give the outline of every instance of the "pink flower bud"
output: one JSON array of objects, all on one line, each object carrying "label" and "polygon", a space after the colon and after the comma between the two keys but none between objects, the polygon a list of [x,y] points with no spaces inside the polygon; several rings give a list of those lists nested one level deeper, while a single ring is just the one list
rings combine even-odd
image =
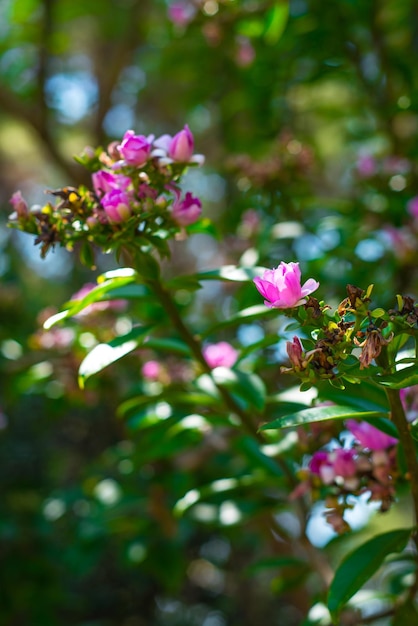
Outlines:
[{"label": "pink flower bud", "polygon": [[100,170],[93,173],[92,176],[93,187],[95,192],[99,197],[115,189],[126,191],[126,190],[132,182],[130,178],[121,174],[117,174],[104,170]]},{"label": "pink flower bud", "polygon": [[177,199],[174,203],[172,209],[172,215],[175,221],[181,226],[186,226],[196,222],[200,216],[202,210],[202,206],[200,200],[189,192],[187,192],[183,200]]},{"label": "pink flower bud", "polygon": [[125,132],[122,142],[118,147],[118,149],[120,154],[127,164],[139,167],[143,166],[147,161],[149,157],[151,149],[151,139],[141,135],[136,135],[132,129]]},{"label": "pink flower bud", "polygon": [[222,367],[232,367],[238,359],[238,353],[228,342],[219,342],[219,343],[207,345],[203,350],[203,356],[210,368]]},{"label": "pink flower bud", "polygon": [[9,201],[17,215],[18,218],[26,218],[29,214],[29,210],[28,206],[26,202],[23,198],[20,189],[12,195]]},{"label": "pink flower bud", "polygon": [[168,156],[175,161],[185,163],[189,162],[193,155],[194,143],[194,138],[187,124],[184,129],[177,133],[171,140],[168,151]]},{"label": "pink flower bud", "polygon": [[382,450],[397,444],[398,440],[392,436],[388,435],[367,422],[358,422],[352,419],[350,419],[345,422],[347,427],[356,439],[364,448],[375,451]]},{"label": "pink flower bud", "polygon": [[124,191],[120,191],[116,189],[113,189],[106,193],[101,200],[102,205],[106,214],[111,222],[122,222],[128,219],[131,215],[130,198],[128,194]]},{"label": "pink flower bud", "polygon": [[296,335],[291,342],[287,341],[286,346],[287,353],[291,362],[294,367],[301,369],[302,367],[302,358],[303,350],[302,345],[298,337]]},{"label": "pink flower bud", "polygon": [[255,277],[254,282],[261,295],[265,298],[264,303],[268,308],[281,308],[286,309],[301,305],[306,301],[305,296],[309,295],[319,287],[319,283],[310,277],[301,287],[301,275],[299,263],[289,263],[281,262],[277,269],[265,270],[263,277]]}]

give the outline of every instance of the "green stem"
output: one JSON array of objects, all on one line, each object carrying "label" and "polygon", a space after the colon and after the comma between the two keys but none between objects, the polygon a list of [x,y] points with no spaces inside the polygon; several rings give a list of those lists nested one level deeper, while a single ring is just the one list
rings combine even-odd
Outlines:
[{"label": "green stem", "polygon": [[[176,329],[181,337],[189,347],[193,356],[205,372],[211,376],[212,371],[203,356],[200,343],[193,334],[191,334],[185,324],[171,295],[158,280],[149,281],[150,286],[159,299],[164,309],[170,317]],[[238,416],[249,434],[256,437],[259,441],[263,441],[261,434],[257,432],[257,429],[251,418],[237,403],[225,388],[218,384],[214,382],[226,406],[234,413]]]},{"label": "green stem", "polygon": [[[411,492],[413,501],[413,505],[415,517],[415,524],[418,524],[418,465],[415,444],[410,431],[410,426],[406,418],[405,412],[400,397],[399,390],[387,388],[386,391],[389,402],[391,413],[391,417],[393,422],[397,428],[399,434],[399,438],[405,455],[409,478],[411,482]],[[415,533],[415,539],[418,548],[418,537]]]},{"label": "green stem", "polygon": [[[204,372],[211,376],[212,371],[203,356],[200,342],[187,328],[170,293],[156,277],[147,281],[149,286],[158,298],[180,336],[188,346],[193,356],[200,365]],[[327,588],[332,577],[332,571],[328,563],[310,542],[306,534],[306,527],[309,512],[305,501],[301,497],[298,502],[301,524],[301,532],[300,543],[313,568],[317,571]],[[227,390],[214,381],[225,405],[229,410],[239,417],[246,431],[261,444],[265,443],[263,434],[258,431],[250,415],[243,410]],[[277,462],[286,477],[291,488],[294,489],[297,483],[291,470],[283,459],[277,458]]]}]

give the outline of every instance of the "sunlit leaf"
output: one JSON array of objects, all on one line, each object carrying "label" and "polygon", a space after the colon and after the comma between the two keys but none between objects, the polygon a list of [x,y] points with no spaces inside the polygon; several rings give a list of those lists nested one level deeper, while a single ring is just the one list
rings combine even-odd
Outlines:
[{"label": "sunlit leaf", "polygon": [[48,330],[55,324],[64,319],[75,316],[77,314],[89,305],[106,299],[106,295],[111,291],[115,289],[128,284],[136,280],[136,273],[134,272],[109,277],[102,281],[98,278],[99,284],[88,292],[84,297],[76,300],[71,300],[66,303],[66,309],[52,316],[45,321],[44,325],[44,329]]},{"label": "sunlit leaf", "polygon": [[413,366],[405,368],[394,373],[390,375],[385,376],[381,376],[375,377],[376,382],[377,382],[383,386],[393,389],[401,389],[418,384],[418,375],[417,366],[415,363]]},{"label": "sunlit leaf", "polygon": [[284,31],[289,17],[289,2],[286,0],[281,0],[275,4],[275,6],[267,13],[265,27],[264,38],[267,44],[272,45],[278,42]]},{"label": "sunlit leaf", "polygon": [[372,418],[387,417],[387,414],[382,411],[371,411],[361,412],[353,411],[353,407],[337,406],[323,406],[305,409],[291,414],[289,414],[261,426],[260,430],[278,429],[307,424],[322,421],[336,419],[354,419],[367,420]]},{"label": "sunlit leaf", "polygon": [[262,267],[240,267],[233,265],[227,265],[216,269],[196,274],[196,278],[199,280],[218,280],[238,282],[251,282],[256,277],[261,275],[266,269]]},{"label": "sunlit leaf", "polygon": [[336,572],[329,591],[328,602],[328,607],[331,613],[335,616],[358,590],[365,584],[381,566],[388,554],[403,552],[411,535],[411,529],[397,529],[374,537],[351,552],[343,559]]},{"label": "sunlit leaf", "polygon": [[139,344],[143,341],[153,326],[145,326],[143,327],[137,327],[128,333],[115,339],[108,343],[102,343],[95,346],[82,362],[79,368],[79,383],[82,388],[87,379],[128,354],[137,348]]}]

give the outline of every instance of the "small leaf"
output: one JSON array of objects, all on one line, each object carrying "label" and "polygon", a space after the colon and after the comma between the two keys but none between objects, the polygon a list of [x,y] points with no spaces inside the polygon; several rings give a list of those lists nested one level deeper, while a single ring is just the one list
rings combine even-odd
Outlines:
[{"label": "small leaf", "polygon": [[279,418],[262,426],[259,430],[279,429],[333,419],[353,419],[367,420],[379,417],[387,417],[388,414],[382,411],[375,411],[359,412],[353,411],[353,407],[346,407],[345,406],[324,406],[305,409]]},{"label": "small leaf", "polygon": [[153,326],[145,326],[143,327],[137,327],[128,333],[111,341],[107,344],[102,343],[95,346],[82,362],[79,368],[79,384],[82,389],[86,379],[99,372],[124,356],[135,350],[144,339]]},{"label": "small leaf", "polygon": [[[200,334],[204,338],[218,333],[221,329],[245,323],[268,316],[277,316],[277,312],[263,305],[255,305],[240,311],[226,320],[223,320]],[[276,336],[276,343],[278,339]]]},{"label": "small leaf", "polygon": [[374,377],[374,380],[383,386],[393,389],[400,389],[418,384],[418,376],[417,365],[416,362],[413,366],[405,368],[394,373],[390,375],[384,376],[378,376]]},{"label": "small leaf", "polygon": [[269,45],[273,45],[278,42],[284,31],[289,17],[289,4],[287,0],[282,1],[277,3],[267,14],[266,21],[266,25],[264,35],[265,42]]},{"label": "small leaf", "polygon": [[380,567],[388,554],[402,552],[406,546],[411,534],[412,529],[397,529],[374,537],[351,552],[343,559],[336,572],[329,591],[328,602],[328,608],[335,617],[348,601],[373,575]]},{"label": "small leaf", "polygon": [[216,384],[226,388],[247,402],[254,407],[261,410],[265,407],[266,391],[263,381],[257,375],[239,371],[223,367],[217,367],[212,372],[212,376]]}]

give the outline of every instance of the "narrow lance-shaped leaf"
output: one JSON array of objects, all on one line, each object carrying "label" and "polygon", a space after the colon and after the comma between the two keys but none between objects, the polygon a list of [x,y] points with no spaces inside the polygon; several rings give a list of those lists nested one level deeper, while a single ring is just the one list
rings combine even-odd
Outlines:
[{"label": "narrow lance-shaped leaf", "polygon": [[73,316],[81,311],[89,305],[104,299],[103,297],[110,291],[128,284],[136,280],[136,273],[133,272],[114,276],[107,279],[103,282],[99,282],[99,284],[88,292],[83,298],[76,300],[71,300],[65,304],[66,309],[48,318],[44,324],[44,328],[47,330],[60,321]]},{"label": "narrow lance-shaped leaf", "polygon": [[136,349],[140,343],[142,343],[153,326],[135,327],[130,332],[107,343],[101,343],[94,347],[81,363],[79,370],[79,381],[80,387],[84,387],[85,380]]},{"label": "narrow lance-shaped leaf", "polygon": [[388,416],[388,412],[376,411],[356,412],[352,407],[338,406],[323,406],[304,409],[284,416],[261,426],[260,430],[265,430],[278,429],[333,419],[352,419],[369,420],[375,418]]},{"label": "narrow lance-shaped leaf", "polygon": [[371,577],[381,566],[387,555],[401,552],[405,547],[411,534],[411,529],[397,529],[376,536],[360,546],[346,556],[341,563],[336,572],[329,591],[328,602],[328,608],[335,617],[343,607],[350,599]]},{"label": "narrow lance-shaped leaf", "polygon": [[413,366],[402,369],[390,375],[384,376],[376,376],[375,381],[385,387],[393,389],[400,389],[418,384],[418,376],[417,365],[416,362]]}]

